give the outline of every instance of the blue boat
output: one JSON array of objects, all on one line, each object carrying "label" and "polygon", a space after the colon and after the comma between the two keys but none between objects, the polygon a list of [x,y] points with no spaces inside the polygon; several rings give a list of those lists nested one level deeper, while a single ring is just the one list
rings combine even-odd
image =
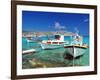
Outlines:
[{"label": "blue boat", "polygon": [[75,34],[73,37],[71,42],[70,45],[64,45],[65,51],[65,52],[69,54],[75,58],[84,54],[86,51],[88,47],[88,45],[84,43],[83,42],[83,37],[78,34]]}]

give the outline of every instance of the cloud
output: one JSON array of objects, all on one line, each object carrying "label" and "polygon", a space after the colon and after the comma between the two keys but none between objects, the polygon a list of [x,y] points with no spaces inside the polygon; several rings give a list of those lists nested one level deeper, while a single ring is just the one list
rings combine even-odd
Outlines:
[{"label": "cloud", "polygon": [[58,30],[62,29],[66,29],[66,27],[64,26],[60,26],[62,25],[58,22],[55,22],[55,27],[54,25],[55,29],[60,29]]},{"label": "cloud", "polygon": [[77,27],[75,27],[76,34],[77,33],[79,33],[79,31]]},{"label": "cloud", "polygon": [[90,20],[86,19],[85,18],[84,22],[88,22]]}]

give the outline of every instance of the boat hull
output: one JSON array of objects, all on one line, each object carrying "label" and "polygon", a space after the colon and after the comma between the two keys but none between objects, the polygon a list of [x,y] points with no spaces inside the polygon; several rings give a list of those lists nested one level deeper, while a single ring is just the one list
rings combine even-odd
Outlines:
[{"label": "boat hull", "polygon": [[53,44],[47,44],[41,43],[41,48],[46,50],[49,49],[54,49],[63,47],[63,45]]},{"label": "boat hull", "polygon": [[64,46],[66,53],[67,53],[74,57],[75,58],[84,54],[85,53],[87,48],[86,47],[76,46]]},{"label": "boat hull", "polygon": [[32,42],[32,40],[28,40],[27,38],[27,42]]}]

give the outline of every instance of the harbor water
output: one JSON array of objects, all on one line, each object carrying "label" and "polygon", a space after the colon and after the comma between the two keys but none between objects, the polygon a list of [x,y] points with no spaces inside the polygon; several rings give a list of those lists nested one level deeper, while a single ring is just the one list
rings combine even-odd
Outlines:
[{"label": "harbor water", "polygon": [[[40,45],[40,43],[42,40],[46,40],[49,38],[45,37],[42,37],[38,38],[38,41],[34,40],[34,37],[32,42],[27,42],[27,40],[24,36],[24,38],[22,38],[22,50],[25,50],[34,49],[38,52],[34,53],[35,52],[27,54],[22,54],[22,67],[23,69],[38,68],[47,67],[45,68],[54,67],[66,67],[81,66],[89,66],[89,48],[87,49],[85,53],[81,56],[76,58],[70,57],[71,56],[65,57],[66,53],[65,50],[65,48],[61,48],[50,50],[43,50]],[[85,43],[89,45],[89,38],[88,36],[84,36],[83,44],[84,43]],[[64,37],[65,41],[69,41],[69,42],[71,41],[70,37],[66,36]],[[53,38],[51,35],[51,39]]]}]

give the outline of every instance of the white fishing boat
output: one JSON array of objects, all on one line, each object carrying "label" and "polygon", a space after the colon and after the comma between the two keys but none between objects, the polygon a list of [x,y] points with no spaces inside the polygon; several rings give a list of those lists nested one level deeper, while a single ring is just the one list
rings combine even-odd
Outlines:
[{"label": "white fishing boat", "polygon": [[28,37],[26,38],[27,42],[33,42],[32,39],[32,37]]},{"label": "white fishing boat", "polygon": [[71,46],[64,46],[64,47],[66,50],[66,52],[75,58],[82,55],[86,52],[87,47],[85,46],[77,46],[73,45]]},{"label": "white fishing boat", "polygon": [[64,41],[64,35],[55,35],[55,39],[53,40],[47,39],[49,40],[44,40],[40,43],[43,50],[44,49],[51,49],[60,48],[64,46],[64,44],[68,44],[68,42],[66,41]]},{"label": "white fishing boat", "polygon": [[87,48],[88,48],[87,44],[84,44],[83,41],[83,37],[77,34],[76,34],[72,37],[74,37],[72,40],[70,45],[64,45],[65,50],[67,54],[69,54],[75,58],[84,54],[85,53]]}]

